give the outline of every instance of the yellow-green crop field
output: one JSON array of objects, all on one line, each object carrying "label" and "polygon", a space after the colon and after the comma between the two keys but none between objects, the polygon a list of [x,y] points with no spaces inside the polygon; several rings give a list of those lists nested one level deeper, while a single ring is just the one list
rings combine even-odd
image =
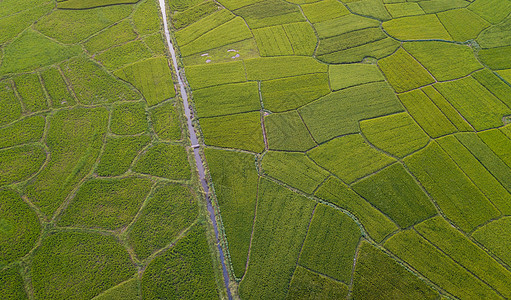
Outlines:
[{"label": "yellow-green crop field", "polygon": [[[511,0],[2,0],[0,8],[0,299],[494,299],[511,299]],[[164,22],[168,23],[171,45],[167,44]]]}]

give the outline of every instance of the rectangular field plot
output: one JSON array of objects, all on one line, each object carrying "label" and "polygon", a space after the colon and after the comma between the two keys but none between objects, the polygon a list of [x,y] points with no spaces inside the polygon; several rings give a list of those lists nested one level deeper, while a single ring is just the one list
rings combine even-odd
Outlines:
[{"label": "rectangular field plot", "polygon": [[16,120],[21,116],[22,111],[22,107],[20,101],[16,95],[14,91],[13,84],[11,80],[0,81],[0,126],[7,124]]},{"label": "rectangular field plot", "polygon": [[[494,70],[498,70],[507,69],[511,68],[511,62],[507,58],[511,52],[511,46],[500,47],[487,49],[481,49],[478,54],[479,59],[484,63],[490,68]],[[502,75],[509,83],[511,80],[503,75]]]},{"label": "rectangular field plot", "polygon": [[465,232],[470,232],[478,226],[500,215],[500,213],[484,195],[456,165],[452,159],[435,143],[431,143],[424,149],[404,159],[405,164],[421,183],[442,210],[444,214]]},{"label": "rectangular field plot", "polygon": [[316,55],[320,56],[344,50],[366,44],[386,38],[386,34],[378,28],[366,28],[355,31],[344,33],[333,37],[325,38],[321,39],[319,46],[317,50]]},{"label": "rectangular field plot", "polygon": [[153,56],[152,51],[140,40],[136,40],[109,49],[95,56],[95,59],[105,66],[108,70],[115,70],[122,67],[136,62],[140,60],[149,58]]},{"label": "rectangular field plot", "polygon": [[405,40],[417,40],[432,39],[453,40],[437,17],[436,15],[420,15],[418,16],[409,16],[390,20],[383,23],[383,29],[390,35],[398,39]]},{"label": "rectangular field plot", "polygon": [[480,16],[484,19],[493,24],[496,24],[500,22],[505,18],[511,13],[511,2],[504,0],[491,0],[483,1],[479,0],[474,2],[468,6],[468,10],[469,9],[474,12]]},{"label": "rectangular field plot", "polygon": [[450,80],[466,76],[475,71],[483,68],[476,58],[472,49],[465,45],[461,45],[450,43],[431,41],[426,41],[422,42],[413,42],[405,43],[403,47],[407,51],[413,56],[439,81],[443,81]]},{"label": "rectangular field plot", "polygon": [[397,225],[381,212],[374,207],[364,199],[350,189],[338,179],[334,177],[331,177],[316,191],[315,196],[346,210],[353,214],[361,223],[367,232],[376,242],[380,242],[392,232],[398,229]]},{"label": "rectangular field plot", "polygon": [[363,84],[368,83],[376,82],[385,80],[385,78],[381,72],[376,65],[368,64],[342,64],[338,65],[330,65],[328,74],[329,76],[330,84],[332,91],[340,90],[345,88]]},{"label": "rectangular field plot", "polygon": [[201,19],[221,9],[215,1],[209,0],[210,1],[205,1],[180,12],[180,11],[175,12],[171,17],[172,24],[176,30],[178,30],[188,26]]},{"label": "rectangular field plot", "polygon": [[348,9],[340,2],[333,0],[323,0],[318,2],[307,4],[301,6],[304,13],[308,20],[312,23],[316,23],[337,18],[345,15],[349,14]]},{"label": "rectangular field plot", "polygon": [[349,216],[334,208],[323,204],[318,204],[313,215],[298,263],[307,268],[348,284],[350,280],[351,276],[355,252],[361,236],[361,232],[358,226]]},{"label": "rectangular field plot", "polygon": [[340,135],[358,132],[359,128],[358,122],[363,119],[372,118],[398,112],[403,111],[403,108],[392,90],[388,84],[384,82],[377,82],[357,86],[336,92],[334,92],[322,98],[299,109],[299,111],[315,140],[319,143],[321,143]]},{"label": "rectangular field plot", "polygon": [[296,111],[289,111],[282,113],[273,113],[265,117],[264,120],[269,149],[276,150],[299,151],[305,151],[315,146],[316,144],[302,120],[298,112]]},{"label": "rectangular field plot", "polygon": [[399,95],[399,98],[409,113],[428,135],[434,138],[452,133],[457,132],[457,129],[450,121],[422,90],[416,90],[405,93]]},{"label": "rectangular field plot", "polygon": [[289,55],[293,55],[294,52],[290,42],[282,25],[276,25],[278,26],[265,27],[252,30],[261,56],[274,56]]},{"label": "rectangular field plot", "polygon": [[305,57],[285,56],[287,57],[259,58],[251,59],[244,61],[247,73],[247,80],[269,80],[300,75],[318,73],[326,73],[328,69],[328,65],[320,63],[315,59],[311,57]]},{"label": "rectangular field plot", "polygon": [[505,297],[507,298],[511,296],[511,272],[502,266],[482,249],[475,244],[467,237],[458,231],[449,223],[441,217],[435,217],[415,226],[417,232],[469,271],[495,289]]},{"label": "rectangular field plot", "polygon": [[298,6],[284,1],[274,0],[266,0],[262,1],[258,1],[253,4],[242,7],[233,11],[237,15],[238,15],[244,18],[251,29],[282,24],[305,21],[305,20]]},{"label": "rectangular field plot", "polygon": [[35,112],[48,109],[48,103],[45,92],[41,84],[39,76],[37,73],[32,73],[28,74],[25,74],[14,78],[14,83],[15,83],[18,94],[21,98],[25,108],[25,112]]},{"label": "rectangular field plot", "polygon": [[0,141],[0,149],[14,146],[38,141],[42,138],[44,130],[45,124],[45,117],[38,115],[26,117],[9,125],[5,127],[0,128],[0,135],[2,138]]},{"label": "rectangular field plot", "polygon": [[478,298],[499,298],[498,294],[491,288],[468,271],[458,264],[413,230],[406,230],[395,235],[385,242],[384,246],[397,256],[409,264],[421,274],[456,297],[469,299]]},{"label": "rectangular field plot", "polygon": [[194,103],[197,113],[200,118],[247,112],[252,111],[257,111],[261,109],[260,99],[258,85],[256,82],[246,82],[244,83],[238,83],[215,86],[198,90],[193,92]]},{"label": "rectangular field plot", "polygon": [[472,77],[474,78],[494,95],[497,97],[505,104],[509,107],[511,107],[511,87],[502,80],[495,75],[494,73],[487,69],[484,69],[473,74]]},{"label": "rectangular field plot", "polygon": [[472,181],[481,191],[502,213],[507,215],[511,214],[511,195],[487,169],[477,159],[470,151],[453,136],[449,136],[438,139],[438,143],[457,165]]},{"label": "rectangular field plot", "polygon": [[379,26],[379,22],[376,20],[355,15],[349,14],[335,19],[329,20],[314,24],[314,28],[321,39],[335,36],[349,32],[363,29],[368,28],[375,28]]},{"label": "rectangular field plot", "polygon": [[176,95],[172,79],[172,77],[166,57],[159,57],[140,61],[116,71],[114,74],[119,77],[131,83],[141,92],[149,106],[157,104]]},{"label": "rectangular field plot", "polygon": [[427,70],[423,67],[411,56],[404,50],[401,48],[390,56],[382,59],[377,62],[389,82],[393,87],[396,92],[400,93],[435,82],[435,79],[429,74]]},{"label": "rectangular field plot", "polygon": [[261,84],[261,91],[264,108],[274,112],[280,112],[298,108],[330,93],[330,89],[328,83],[328,75],[324,73],[317,73],[315,74],[311,74],[268,81],[263,81]]},{"label": "rectangular field plot", "polygon": [[[301,248],[313,211],[315,203],[308,199],[292,192],[270,181],[263,179],[261,182],[252,244],[247,272],[240,284],[240,296],[246,298],[261,297],[265,299],[283,299],[287,293]],[[264,284],[271,281],[272,285]]]},{"label": "rectangular field plot", "polygon": [[470,3],[464,0],[431,0],[427,1],[421,1],[417,3],[421,6],[421,7],[427,14],[440,12],[452,9],[465,7],[469,5]]},{"label": "rectangular field plot", "polygon": [[222,84],[243,82],[246,81],[246,77],[243,62],[237,61],[238,62],[213,64],[207,65],[197,65],[186,67],[187,78],[190,85],[193,90]]},{"label": "rectangular field plot", "polygon": [[481,31],[490,26],[490,24],[476,14],[471,11],[467,9],[458,9],[454,10],[450,10],[437,14],[438,18],[446,28],[450,35],[452,36],[453,40],[462,42],[466,41],[470,39],[476,39]]},{"label": "rectangular field plot", "polygon": [[216,117],[206,118],[201,119],[201,126],[204,137],[205,143],[207,145],[229,148],[241,149],[259,153],[263,151],[265,147],[261,125],[261,116],[259,111],[239,114]]},{"label": "rectangular field plot", "polygon": [[419,5],[419,4],[411,2],[406,2],[402,3],[393,3],[385,4],[386,9],[387,9],[392,17],[393,18],[397,18],[407,16],[419,15],[423,15],[425,13],[424,12]]},{"label": "rectangular field plot", "polygon": [[357,260],[354,273],[353,286],[353,299],[405,299],[409,297],[409,299],[438,299],[438,293],[393,259],[384,252],[365,241],[362,241],[358,254]]},{"label": "rectangular field plot", "polygon": [[262,166],[264,173],[293,187],[301,190],[311,195],[317,187],[329,176],[328,172],[318,166],[303,153],[274,151],[270,151],[265,154],[262,161]]},{"label": "rectangular field plot", "polygon": [[360,124],[361,131],[370,143],[384,151],[396,156],[403,157],[425,146],[429,142],[429,138],[424,132],[407,113],[400,113],[361,121]]},{"label": "rectangular field plot", "polygon": [[366,16],[380,20],[384,20],[383,21],[391,19],[391,17],[383,4],[383,1],[377,0],[367,0],[353,1],[349,0],[345,1],[352,12],[362,16]]},{"label": "rectangular field plot", "polygon": [[346,182],[350,183],[362,177],[372,173],[394,162],[394,159],[371,147],[365,142],[361,135],[357,134],[353,134],[334,139],[313,149],[308,152],[309,157],[313,159],[318,164],[333,173]]},{"label": "rectangular field plot", "polygon": [[255,156],[247,153],[212,149],[206,148],[205,153],[212,180],[216,198],[220,206],[221,211],[222,223],[228,240],[229,252],[232,266],[236,277],[241,279],[245,272],[245,268],[248,257],[256,205],[259,177],[256,168]]},{"label": "rectangular field plot", "polygon": [[472,236],[489,250],[489,252],[500,258],[505,263],[508,265],[511,265],[511,235],[508,233],[511,232],[511,217],[505,217],[494,221],[479,228],[474,232]]},{"label": "rectangular field plot", "polygon": [[76,104],[76,102],[58,68],[56,67],[50,67],[40,73],[45,89],[48,94],[51,104],[52,108],[57,108],[65,106],[71,106]]},{"label": "rectangular field plot", "polygon": [[461,114],[476,130],[484,130],[502,125],[502,117],[511,114],[511,109],[508,107],[474,79],[470,77],[459,80],[435,84],[434,86]]},{"label": "rectangular field plot", "polygon": [[489,131],[479,132],[478,134],[479,138],[509,167],[511,168],[511,140],[503,132],[498,129],[494,129]]},{"label": "rectangular field plot", "polygon": [[92,53],[96,53],[103,50],[107,49],[113,46],[121,44],[133,40],[138,36],[134,30],[129,20],[125,20],[121,22],[92,37],[84,44],[87,50]]}]

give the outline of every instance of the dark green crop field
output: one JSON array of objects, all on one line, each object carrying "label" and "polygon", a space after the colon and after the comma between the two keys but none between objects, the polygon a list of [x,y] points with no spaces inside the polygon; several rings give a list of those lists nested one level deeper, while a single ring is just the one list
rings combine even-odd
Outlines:
[{"label": "dark green crop field", "polygon": [[350,299],[511,299],[511,0],[0,0],[0,299]]}]

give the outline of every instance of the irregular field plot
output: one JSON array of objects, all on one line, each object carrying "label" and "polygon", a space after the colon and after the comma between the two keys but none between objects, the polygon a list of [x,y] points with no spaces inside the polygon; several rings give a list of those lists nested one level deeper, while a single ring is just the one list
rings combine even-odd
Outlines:
[{"label": "irregular field plot", "polygon": [[25,290],[23,279],[19,273],[13,268],[7,268],[0,270],[0,282],[2,282],[3,286],[2,290],[0,290],[0,296],[2,299],[13,300],[17,299],[22,300],[28,299],[28,296]]},{"label": "irregular field plot", "polygon": [[293,299],[338,299],[345,298],[348,293],[348,287],[341,282],[336,281],[332,279],[315,273],[302,267],[298,266],[295,271],[289,288],[288,298]]},{"label": "irregular field plot", "polygon": [[100,161],[95,170],[96,173],[101,176],[116,176],[125,173],[130,167],[134,159],[145,146],[147,146],[150,141],[150,136],[145,135],[133,137],[129,136],[125,137],[111,137],[107,139],[104,148]]},{"label": "irregular field plot", "polygon": [[385,80],[385,78],[377,66],[370,64],[342,64],[338,65],[330,65],[328,71],[329,80],[331,89],[334,91],[362,84],[376,82]]},{"label": "irregular field plot", "polygon": [[25,74],[14,78],[14,80],[18,94],[21,98],[23,103],[25,112],[35,112],[43,110],[48,109],[48,103],[38,75],[39,74],[32,73],[28,74]]},{"label": "irregular field plot", "polygon": [[118,103],[114,104],[113,109],[111,115],[111,121],[110,128],[112,133],[120,135],[130,135],[139,134],[147,131],[148,127],[147,114],[146,116],[145,104],[142,102],[128,102],[126,103]]},{"label": "irregular field plot", "polygon": [[47,91],[52,108],[57,108],[65,106],[71,106],[76,104],[76,101],[69,89],[67,85],[58,68],[52,67],[45,70],[40,73],[44,86],[45,90]]},{"label": "irregular field plot", "polygon": [[315,141],[312,138],[307,128],[303,122],[298,112],[294,111],[288,111],[290,112],[278,113],[274,113],[264,117],[265,128],[268,141],[269,149],[276,150],[301,151],[305,151],[316,145]]},{"label": "irregular field plot", "polygon": [[39,170],[45,161],[47,154],[41,146],[33,145],[26,145],[18,147],[0,150],[0,185],[5,185],[24,180],[30,177]]},{"label": "irregular field plot", "polygon": [[508,265],[511,265],[511,253],[510,249],[511,243],[511,217],[504,217],[506,218],[499,219],[477,229],[473,234],[474,238],[488,249],[490,253],[494,254]]},{"label": "irregular field plot", "polygon": [[383,29],[389,34],[397,39],[406,40],[442,39],[443,40],[453,40],[437,17],[436,15],[420,15],[418,16],[411,16],[394,19],[383,23]]},{"label": "irregular field plot", "polygon": [[128,225],[140,208],[151,188],[153,184],[148,178],[128,177],[117,179],[93,179],[85,182],[79,189],[59,221],[59,226],[67,226],[91,228],[101,228],[114,230]]},{"label": "irregular field plot", "polygon": [[149,114],[153,128],[158,137],[163,140],[180,140],[182,137],[182,131],[180,122],[176,106],[177,104],[169,101],[162,104],[153,108],[149,112]]},{"label": "irregular field plot", "polygon": [[8,126],[4,127],[0,129],[0,135],[2,138],[0,141],[0,148],[5,148],[23,144],[38,141],[42,138],[44,130],[46,119],[42,116],[30,116],[15,122]]},{"label": "irregular field plot", "polygon": [[159,144],[154,144],[143,152],[140,156],[133,169],[133,171],[144,174],[176,180],[185,180],[190,178],[190,167],[186,151],[183,146],[163,143],[157,143]]}]

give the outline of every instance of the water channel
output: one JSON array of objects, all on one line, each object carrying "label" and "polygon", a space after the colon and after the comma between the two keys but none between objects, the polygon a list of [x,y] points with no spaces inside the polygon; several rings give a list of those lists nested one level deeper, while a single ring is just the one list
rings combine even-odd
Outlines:
[{"label": "water channel", "polygon": [[178,85],[180,90],[180,94],[183,101],[189,135],[195,158],[196,166],[198,170],[201,184],[204,191],[207,204],[208,213],[213,225],[216,241],[220,257],[220,261],[222,266],[224,281],[226,287],[228,299],[233,299],[229,287],[229,275],[224,260],[224,255],[223,250],[219,241],[219,235],[218,228],[215,216],[215,212],[209,196],[209,187],[205,178],[205,171],[202,158],[199,151],[199,145],[195,130],[192,124],[190,107],[188,101],[188,97],[184,82],[179,71],[174,47],[171,41],[167,21],[165,0],[159,0],[162,17],[163,17],[164,31],[169,50],[171,54],[173,66],[178,80]]}]

